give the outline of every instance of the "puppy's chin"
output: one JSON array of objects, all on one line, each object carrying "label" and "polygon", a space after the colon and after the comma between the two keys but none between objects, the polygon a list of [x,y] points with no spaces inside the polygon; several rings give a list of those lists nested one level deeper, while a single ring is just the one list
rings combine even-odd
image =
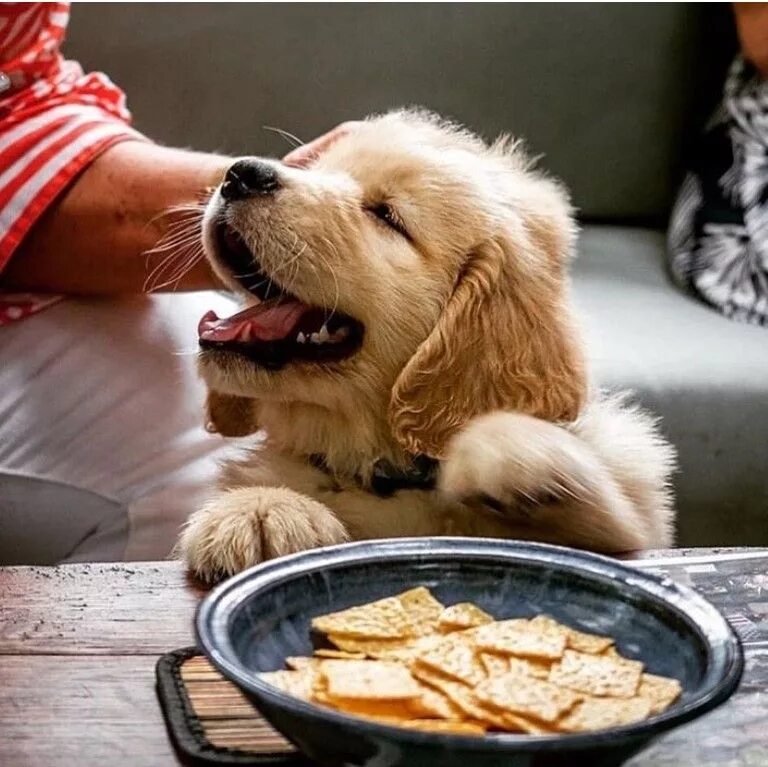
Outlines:
[{"label": "puppy's chin", "polygon": [[238,355],[211,349],[202,349],[198,355],[197,362],[198,373],[210,390],[233,396],[261,399],[285,385],[285,372],[275,373],[256,368]]},{"label": "puppy's chin", "polygon": [[351,403],[359,402],[360,386],[359,370],[370,366],[368,355],[364,352],[338,365],[332,372],[324,366],[290,365],[281,370],[271,371],[255,366],[238,355],[214,350],[203,350],[199,353],[197,363],[198,371],[208,389],[222,394],[256,400],[263,403],[273,403],[283,405],[311,405],[330,411],[346,410]]}]

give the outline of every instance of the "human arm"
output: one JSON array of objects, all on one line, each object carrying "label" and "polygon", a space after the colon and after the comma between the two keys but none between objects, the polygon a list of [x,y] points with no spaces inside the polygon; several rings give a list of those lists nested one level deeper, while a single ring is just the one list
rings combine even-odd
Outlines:
[{"label": "human arm", "polygon": [[[170,207],[201,204],[200,199],[206,188],[216,185],[232,160],[225,157],[166,148],[148,142],[128,140],[116,144],[95,159],[38,221],[22,242],[0,278],[0,286],[5,290],[91,295],[102,294],[141,293],[152,287],[152,272],[172,251],[163,249],[147,254],[164,235],[180,231],[183,223],[179,215],[167,214]],[[217,284],[204,258],[200,258],[174,286],[181,291],[211,288]],[[163,272],[171,277],[173,266],[181,266],[182,253],[178,261]],[[163,282],[163,274],[156,274],[158,286]],[[190,213],[188,218],[191,228],[195,217]]]}]

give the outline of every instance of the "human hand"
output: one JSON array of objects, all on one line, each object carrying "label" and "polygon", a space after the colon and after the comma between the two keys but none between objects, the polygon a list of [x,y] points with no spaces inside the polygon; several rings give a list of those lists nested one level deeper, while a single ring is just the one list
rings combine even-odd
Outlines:
[{"label": "human hand", "polygon": [[739,2],[734,4],[734,12],[741,51],[746,59],[752,63],[764,79],[768,79],[768,3],[751,3]]},{"label": "human hand", "polygon": [[309,142],[294,149],[283,158],[283,163],[296,167],[306,167],[316,160],[319,155],[341,138],[348,135],[361,125],[361,121],[347,121]]}]

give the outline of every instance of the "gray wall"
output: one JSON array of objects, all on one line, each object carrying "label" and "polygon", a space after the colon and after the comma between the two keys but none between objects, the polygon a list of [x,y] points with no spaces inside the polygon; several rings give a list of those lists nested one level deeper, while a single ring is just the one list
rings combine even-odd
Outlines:
[{"label": "gray wall", "polygon": [[722,43],[730,38],[727,8],[704,9],[697,5],[581,4],[526,5],[444,4],[291,4],[116,4],[75,4],[67,52],[89,67],[104,70],[126,89],[139,128],[160,142],[235,153],[277,154],[285,147],[260,127],[274,124],[306,139],[342,120],[406,104],[420,104],[463,121],[490,136],[506,130],[527,138],[532,151],[545,154],[545,165],[567,181],[584,216],[603,219],[663,219],[678,174],[683,131],[706,80],[723,66],[707,35]]}]

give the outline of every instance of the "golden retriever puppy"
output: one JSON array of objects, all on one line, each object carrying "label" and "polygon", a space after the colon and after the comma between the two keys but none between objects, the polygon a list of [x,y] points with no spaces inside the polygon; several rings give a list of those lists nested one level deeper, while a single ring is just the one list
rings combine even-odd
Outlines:
[{"label": "golden retriever puppy", "polygon": [[576,230],[563,187],[534,171],[516,143],[504,138],[489,146],[473,134],[424,112],[400,111],[369,119],[303,170],[256,158],[236,161],[210,200],[203,221],[204,249],[220,279],[244,297],[246,309],[227,319],[208,313],[200,322],[200,369],[210,390],[209,415],[218,431],[235,436],[260,430],[263,437],[248,456],[224,468],[220,492],[191,517],[179,541],[184,558],[197,574],[210,580],[276,556],[353,539],[402,536],[459,535],[524,538],[612,552],[670,544],[672,520],[669,480],[674,456],[649,417],[618,399],[590,394],[580,341],[573,327],[567,272]]}]

